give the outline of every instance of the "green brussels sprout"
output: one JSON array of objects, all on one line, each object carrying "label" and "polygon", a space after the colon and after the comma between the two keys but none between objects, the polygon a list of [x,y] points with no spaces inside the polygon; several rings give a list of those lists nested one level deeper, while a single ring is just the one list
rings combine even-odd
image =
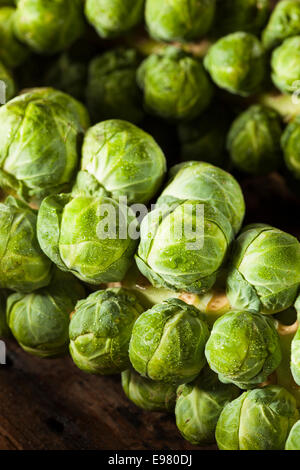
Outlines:
[{"label": "green brussels sprout", "polygon": [[4,65],[0,60],[0,105],[11,99],[15,94],[16,92],[16,85],[13,77],[11,73]]},{"label": "green brussels sprout", "polygon": [[36,236],[36,212],[28,206],[9,195],[4,202],[0,204],[0,287],[18,291],[26,293],[48,285],[51,278],[51,269],[52,265],[50,261],[43,253],[38,243]]},{"label": "green brussels sprout", "polygon": [[220,36],[240,31],[256,34],[258,34],[265,25],[268,19],[271,9],[270,0],[217,0],[217,12],[214,30]]},{"label": "green brussels sprout", "polygon": [[300,179],[300,131],[300,116],[297,116],[294,120],[289,123],[286,128],[282,135],[281,141],[281,145],[283,150],[285,162],[288,168],[296,179]]},{"label": "green brussels sprout", "polygon": [[300,450],[300,420],[298,420],[294,425],[291,430],[288,436],[285,446],[285,450]]},{"label": "green brussels sprout", "polygon": [[209,339],[206,345],[205,354],[209,365],[212,370],[218,373],[220,381],[224,383],[233,383],[242,389],[250,389],[267,380],[268,376],[279,366],[282,356],[280,346],[279,336],[275,327],[275,321],[270,317],[264,316],[259,313],[255,313],[244,311],[233,311],[224,315],[217,320],[214,325]]},{"label": "green brussels sprout", "polygon": [[300,5],[299,0],[280,0],[275,7],[270,17],[267,25],[262,34],[262,43],[266,49],[271,49],[278,46],[286,39],[300,34]]},{"label": "green brussels sprout", "polygon": [[37,229],[37,234],[40,245],[45,254],[62,270],[71,272],[82,281],[96,285],[102,283],[122,281],[132,261],[137,242],[131,234],[131,230],[137,230],[137,221],[133,213],[127,206],[102,195],[73,197],[69,194],[61,194],[59,195],[49,196],[43,200],[38,214]]},{"label": "green brussels sprout", "polygon": [[14,34],[13,28],[15,13],[15,8],[9,7],[0,8],[0,59],[7,67],[12,68],[18,67],[20,65],[28,58],[29,52],[27,48],[22,44],[18,41]]},{"label": "green brussels sprout", "polygon": [[254,94],[260,90],[265,79],[267,70],[265,53],[262,46],[257,38],[253,34],[242,32],[238,32],[226,36],[217,41],[209,50],[204,60],[204,65],[210,74],[213,81],[220,87],[234,94],[240,95],[245,97]]},{"label": "green brussels sprout", "polygon": [[245,213],[245,203],[242,191],[238,183],[232,175],[225,171],[208,163],[192,161],[176,165],[170,169],[170,179],[166,187],[161,194],[157,201],[157,206],[161,206],[165,204],[171,204],[178,201],[191,200],[198,200],[213,206],[221,212],[229,221],[235,233],[239,232],[242,224]]},{"label": "green brussels sprout", "polygon": [[119,36],[130,30],[137,25],[142,22],[144,6],[144,0],[86,0],[85,7],[85,13],[88,20],[102,38],[111,38]]},{"label": "green brussels sprout", "polygon": [[98,291],[91,294],[85,299],[78,302],[71,320],[69,329],[70,339],[70,353],[75,364],[82,370],[89,373],[104,375],[119,373],[127,369],[130,365],[128,353],[129,343],[134,323],[138,317],[144,310],[135,297],[131,292],[121,288],[113,288]]},{"label": "green brussels sprout", "polygon": [[137,76],[138,83],[144,94],[144,107],[151,113],[166,119],[175,120],[190,120],[197,117],[207,108],[211,101],[213,94],[213,88],[205,71],[200,61],[174,46],[170,46],[156,54],[152,54],[147,58],[143,62],[138,69]]},{"label": "green brussels sprout", "polygon": [[298,386],[299,384],[300,386],[300,326],[292,340],[291,347],[291,363],[290,365],[292,374],[294,379]]},{"label": "green brussels sprout", "polygon": [[213,443],[215,440],[215,429],[221,412],[225,405],[234,399],[239,395],[239,389],[232,385],[226,385],[219,382],[217,375],[210,371],[209,368],[205,368],[194,382],[180,386],[177,391],[178,398],[177,399],[175,411],[177,427],[184,438],[193,444],[197,445]]},{"label": "green brussels sprout", "polygon": [[282,132],[281,120],[280,116],[276,111],[261,105],[253,105],[237,117],[233,123],[229,132],[227,140],[227,146],[233,165],[238,169],[244,172],[256,175],[265,174],[274,171],[279,167],[282,158],[280,141]]},{"label": "green brussels sprout", "polygon": [[128,203],[147,203],[156,193],[160,187],[166,172],[166,159],[161,149],[150,135],[129,122],[118,120],[109,120],[100,123],[89,129],[85,137],[82,152],[81,171],[78,175],[73,191],[74,195],[97,192],[106,194],[113,198],[127,197]]},{"label": "green brussels sprout", "polygon": [[282,44],[273,51],[271,60],[272,74],[272,78],[273,82],[278,89],[284,93],[291,94],[299,91],[300,73],[300,35],[285,40]]},{"label": "green brussels sprout", "polygon": [[269,386],[261,389],[257,389],[245,392],[238,398],[226,405],[221,414],[216,429],[216,438],[218,446],[220,450],[283,450],[290,430],[298,418],[299,414],[297,410],[295,398],[286,390],[282,387],[276,386]]},{"label": "green brussels sprout", "polygon": [[166,3],[159,0],[146,0],[146,6],[145,15],[147,27],[151,36],[156,39],[166,41],[190,41],[204,36],[210,29],[213,23],[215,14],[216,4],[215,0],[168,0]]},{"label": "green brussels sprout", "polygon": [[37,0],[18,0],[16,12],[14,19],[14,31],[18,39],[29,46],[33,50],[38,53],[45,54],[54,54],[67,48],[78,38],[83,34],[85,25],[84,24],[83,5],[82,0],[57,0],[53,1]]},{"label": "green brussels sprout", "polygon": [[218,166],[222,166],[224,162],[226,142],[226,138],[229,126],[227,116],[221,108],[212,107],[211,109],[192,121],[180,123],[178,127],[178,134],[181,146],[180,156],[182,161],[204,161]]},{"label": "green brussels sprout", "polygon": [[70,274],[57,271],[54,276],[49,286],[28,294],[16,293],[9,296],[7,302],[7,320],[10,328],[15,338],[22,348],[28,353],[42,358],[55,357],[67,353],[69,344],[69,331],[70,315],[74,308],[77,301],[85,295],[84,289],[76,279]]},{"label": "green brussels sprout", "polygon": [[87,79],[87,65],[80,61],[72,59],[67,53],[64,53],[52,63],[46,72],[44,78],[44,84],[48,87],[54,87],[69,94],[80,101],[85,101],[85,91]]},{"label": "green brussels sprout", "polygon": [[144,377],[160,382],[177,384],[190,382],[195,379],[205,365],[204,347],[209,335],[209,330],[204,315],[196,308],[176,298],[171,298],[143,313],[137,320],[134,325],[129,347],[129,355],[131,363],[135,370]]},{"label": "green brussels sprout", "polygon": [[217,209],[200,201],[191,200],[177,201],[170,204],[161,205],[146,215],[141,224],[141,239],[136,257],[137,266],[143,275],[156,287],[165,287],[176,291],[181,290],[198,294],[204,293],[212,287],[216,281],[218,273],[226,258],[228,248],[234,236],[233,230],[228,219]]},{"label": "green brussels sprout", "polygon": [[133,49],[120,49],[111,50],[101,55],[94,58],[89,64],[88,83],[86,92],[88,109],[94,122],[99,122],[102,120],[115,118],[127,120],[134,123],[137,123],[142,120],[144,114],[142,106],[142,101],[141,92],[136,81],[136,72],[140,61],[137,52]]},{"label": "green brussels sprout", "polygon": [[227,295],[232,308],[260,312],[264,314],[274,314],[287,309],[294,304],[300,284],[300,243],[295,237],[278,229],[262,224],[253,224],[246,227],[236,241],[233,250],[227,282]]},{"label": "green brussels sprout", "polygon": [[50,88],[37,88],[15,98],[0,108],[0,186],[7,192],[16,194],[28,201],[41,199],[45,196],[68,189],[76,173],[80,152],[80,143],[85,130],[89,125],[89,118],[83,105],[68,95]]},{"label": "green brussels sprout", "polygon": [[1,289],[0,292],[0,338],[8,338],[11,336],[11,332],[9,327],[7,323],[6,314],[6,306],[8,293],[3,289]]},{"label": "green brussels sprout", "polygon": [[173,412],[175,408],[177,384],[172,384],[154,381],[141,376],[131,368],[122,373],[122,385],[124,392],[128,398],[130,400],[137,406],[145,410],[150,411]]},{"label": "green brussels sprout", "polygon": [[[289,353],[291,349],[290,363],[290,367],[293,378],[297,385],[300,385],[300,328],[299,326],[296,332],[296,333],[292,339],[291,344],[291,348],[289,351]],[[300,315],[300,295],[298,295],[294,307],[295,308],[298,321],[299,323]]]}]

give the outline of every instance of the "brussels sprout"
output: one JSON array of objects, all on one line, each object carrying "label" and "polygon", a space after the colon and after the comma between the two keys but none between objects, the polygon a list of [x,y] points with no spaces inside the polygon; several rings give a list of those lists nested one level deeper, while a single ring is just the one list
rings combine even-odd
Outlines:
[{"label": "brussels sprout", "polygon": [[273,51],[271,60],[272,72],[272,80],[277,88],[284,93],[291,93],[298,92],[299,88],[300,74],[300,35],[285,40],[282,44]]},{"label": "brussels sprout", "polygon": [[280,450],[284,449],[285,443],[290,430],[298,418],[298,413],[294,397],[286,390],[282,387],[276,386],[269,386],[262,389],[257,389],[245,392],[241,396],[225,406],[219,419],[216,430],[216,438],[218,446],[220,450]]},{"label": "brussels sprout", "polygon": [[300,34],[300,5],[299,0],[281,0],[276,6],[262,35],[262,41],[265,48],[271,49],[277,46],[288,38]]},{"label": "brussels sprout", "polygon": [[235,233],[239,231],[241,227],[245,213],[245,203],[242,191],[239,184],[232,175],[225,171],[208,163],[191,161],[176,165],[170,169],[170,178],[167,185],[158,199],[157,204],[159,206],[185,200],[197,200],[207,203],[220,211],[229,221]]},{"label": "brussels sprout", "polygon": [[198,445],[212,443],[215,441],[215,431],[218,419],[224,406],[239,395],[239,390],[233,385],[226,385],[219,382],[217,376],[206,367],[194,382],[180,386],[177,391],[178,398],[177,399],[175,411],[177,427],[184,438],[193,444]]},{"label": "brussels sprout", "polygon": [[119,36],[130,30],[141,22],[143,17],[144,4],[144,0],[86,0],[85,7],[85,13],[88,20],[102,38],[110,38]]},{"label": "brussels sprout", "polygon": [[285,450],[300,450],[300,420],[298,420],[294,425],[291,430],[288,436],[285,446]]},{"label": "brussels sprout", "polygon": [[137,242],[131,235],[131,230],[137,229],[137,222],[132,211],[126,206],[104,196],[80,196],[73,198],[69,193],[46,197],[42,203],[38,214],[37,233],[40,245],[45,254],[62,270],[71,272],[77,277],[87,283],[96,285],[100,283],[117,282],[123,279],[132,261]]},{"label": "brussels sprout", "polygon": [[217,0],[217,13],[214,31],[220,36],[235,32],[242,31],[255,34],[259,33],[266,23],[271,10],[270,0]]},{"label": "brussels sprout", "polygon": [[298,386],[299,384],[300,386],[300,327],[299,327],[292,341],[291,346],[291,363],[290,365],[292,374],[294,379]]},{"label": "brussels sprout", "polygon": [[264,51],[259,41],[254,35],[243,32],[237,32],[224,37],[217,41],[209,50],[204,60],[204,65],[210,74],[214,82],[220,87],[232,93],[246,97],[259,91],[262,85],[266,75],[266,59]]},{"label": "brussels sprout", "polygon": [[200,201],[191,200],[179,201],[169,204],[165,204],[150,212],[143,220],[141,226],[141,239],[136,260],[139,270],[155,287],[165,287],[175,290],[182,290],[194,293],[203,293],[212,287],[216,281],[217,275],[225,260],[228,248],[234,236],[230,221],[217,209]]},{"label": "brussels sprout", "polygon": [[145,12],[146,22],[150,34],[153,38],[165,41],[188,41],[202,37],[210,30],[214,19],[216,6],[214,0],[168,0],[166,3],[159,0],[146,0],[146,8]]},{"label": "brussels sprout", "polygon": [[138,70],[137,77],[138,82],[144,93],[144,106],[149,112],[166,119],[177,120],[193,119],[199,115],[207,108],[211,101],[213,94],[213,88],[205,71],[200,61],[181,50],[173,46],[169,46],[157,54],[153,54],[143,61]]},{"label": "brussels sprout", "polygon": [[235,178],[227,172],[210,164],[202,162],[187,162],[173,166],[170,171],[170,180],[158,199],[157,204],[159,206],[185,200],[198,200],[213,206],[221,212],[229,221],[235,233],[239,232],[242,224],[245,213],[245,204],[243,194],[239,185]]},{"label": "brussels sprout", "polygon": [[16,12],[14,19],[14,31],[18,39],[29,46],[33,50],[38,53],[45,54],[54,54],[67,48],[78,38],[84,33],[84,24],[83,5],[82,0],[57,0],[53,1],[37,0],[18,0]]},{"label": "brussels sprout", "polygon": [[287,309],[294,304],[300,284],[300,243],[295,237],[278,229],[262,224],[253,224],[246,227],[236,241],[234,247],[227,282],[227,294],[232,308],[260,312],[266,314],[274,314]]},{"label": "brussels sprout", "polygon": [[93,59],[90,64],[87,91],[86,90],[88,108],[95,123],[102,120],[115,118],[118,119],[124,119],[137,124],[143,117],[141,93],[136,81],[136,72],[140,61],[137,52],[133,49],[120,49],[111,50]]},{"label": "brussels sprout", "polygon": [[131,363],[135,370],[143,376],[152,380],[175,384],[191,382],[200,372],[205,364],[204,348],[209,335],[209,330],[203,314],[196,308],[178,299],[173,298],[156,305],[151,309],[143,313],[137,320],[134,325],[129,347],[129,355]]},{"label": "brussels sprout", "polygon": [[178,127],[178,133],[181,146],[181,161],[189,161],[194,160],[207,162],[219,166],[223,166],[225,153],[226,139],[229,126],[227,116],[221,108],[217,107],[213,107],[199,117],[192,121],[180,123]]},{"label": "brussels sprout", "polygon": [[6,290],[1,289],[0,294],[0,338],[8,338],[11,336],[11,332],[9,327],[7,323],[6,314],[6,308],[7,298],[8,294]]},{"label": "brussels sprout", "polygon": [[259,105],[254,105],[238,116],[232,125],[227,140],[227,146],[233,165],[240,170],[252,174],[265,174],[276,170],[280,166],[282,156],[280,142],[282,130],[280,115],[275,111],[269,108]]},{"label": "brussels sprout", "polygon": [[36,291],[28,294],[16,293],[9,296],[7,302],[7,320],[10,328],[16,340],[25,351],[33,355],[44,358],[58,356],[64,354],[68,351],[69,339],[69,331],[70,315],[77,301],[84,296],[84,289],[76,279],[70,274],[57,271],[48,287]]},{"label": "brussels sprout", "polygon": [[74,362],[79,368],[89,373],[105,375],[119,373],[127,369],[130,365],[128,354],[128,348],[134,322],[137,318],[144,310],[132,293],[121,288],[112,288],[105,290],[100,290],[90,295],[85,299],[78,302],[71,320],[69,329],[70,339],[70,352]]},{"label": "brussels sprout", "polygon": [[30,292],[34,290],[48,285],[51,277],[51,261],[42,253],[36,237],[36,213],[28,206],[9,195],[4,202],[0,204],[0,287],[23,292]]},{"label": "brussels sprout", "polygon": [[47,195],[68,189],[77,169],[80,149],[80,142],[89,123],[88,115],[83,105],[68,95],[50,88],[37,88],[15,98],[0,108],[0,185],[6,191],[16,193],[21,197],[27,200],[39,200]]},{"label": "brussels sprout", "polygon": [[282,356],[280,347],[279,336],[276,330],[274,320],[258,313],[254,313],[243,311],[234,311],[226,314],[219,318],[215,323],[212,330],[211,335],[207,343],[205,352],[207,360],[211,369],[219,374],[219,379],[224,383],[233,383],[243,389],[253,388],[266,380],[271,373],[277,368],[281,361]]},{"label": "brussels sprout", "polygon": [[[300,328],[299,326],[296,332],[296,333],[292,339],[291,344],[291,357],[290,366],[292,375],[294,380],[297,384],[298,385],[300,385]],[[300,295],[298,295],[294,306],[295,308],[297,317],[299,323],[300,315]]]},{"label": "brussels sprout", "polygon": [[122,372],[122,385],[124,392],[130,401],[131,400],[136,406],[149,411],[173,412],[175,408],[177,385],[154,381],[143,377],[137,374],[132,368]]},{"label": "brussels sprout", "polygon": [[284,155],[285,162],[288,168],[296,179],[300,179],[300,131],[300,114],[293,121],[289,123],[282,135],[281,143]]},{"label": "brussels sprout", "polygon": [[56,87],[56,88],[69,94],[80,101],[85,101],[85,93],[87,77],[87,65],[79,60],[73,60],[68,54],[64,53],[47,69],[44,78],[44,82],[45,86]]},{"label": "brussels sprout", "polygon": [[12,75],[0,60],[0,105],[9,100],[15,95],[16,91],[16,86]]},{"label": "brussels sprout", "polygon": [[9,7],[0,8],[0,59],[7,67],[12,68],[16,67],[20,65],[25,61],[29,54],[28,49],[22,44],[18,41],[14,34],[13,29],[13,25],[15,13],[15,8]]},{"label": "brussels sprout", "polygon": [[83,144],[81,168],[73,191],[74,195],[96,192],[103,193],[113,198],[127,197],[129,203],[146,203],[155,195],[163,180],[166,170],[166,162],[163,152],[151,136],[134,125],[128,122],[119,120],[109,120],[98,124],[88,130]]}]

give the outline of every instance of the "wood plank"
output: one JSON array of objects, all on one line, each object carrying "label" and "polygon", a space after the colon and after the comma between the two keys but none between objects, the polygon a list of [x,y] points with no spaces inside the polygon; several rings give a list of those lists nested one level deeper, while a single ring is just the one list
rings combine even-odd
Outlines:
[{"label": "wood plank", "polygon": [[69,357],[51,360],[44,360],[30,356],[21,350],[13,341],[7,342],[8,364],[0,366],[1,393],[0,398],[0,450],[24,449],[29,450],[75,450],[84,449],[109,450],[113,449],[120,450],[183,450],[198,449],[185,441],[178,433],[173,416],[160,413],[143,412],[128,401],[121,388],[119,376],[99,377],[85,374],[76,368]]}]

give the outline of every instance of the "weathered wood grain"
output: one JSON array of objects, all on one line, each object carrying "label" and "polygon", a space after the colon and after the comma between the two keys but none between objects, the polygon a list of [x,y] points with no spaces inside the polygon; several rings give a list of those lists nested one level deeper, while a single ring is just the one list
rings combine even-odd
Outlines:
[{"label": "weathered wood grain", "polygon": [[13,450],[21,449],[32,450],[76,450],[83,449],[112,450],[159,450],[164,449],[177,450],[198,449],[185,441],[178,433],[173,416],[160,413],[151,413],[140,410],[128,401],[122,391],[119,376],[109,377],[99,377],[87,375],[76,368],[69,357],[52,360],[44,360],[30,356],[21,350],[12,340],[7,343],[8,365],[0,365],[0,382],[1,386],[0,407],[0,450]]}]

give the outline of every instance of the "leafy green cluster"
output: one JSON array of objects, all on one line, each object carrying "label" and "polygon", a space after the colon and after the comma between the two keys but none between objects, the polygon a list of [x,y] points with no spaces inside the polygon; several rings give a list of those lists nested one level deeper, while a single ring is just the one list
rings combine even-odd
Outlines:
[{"label": "leafy green cluster", "polygon": [[15,338],[24,350],[29,353],[42,358],[59,356],[68,352],[69,340],[69,331],[70,315],[74,308],[77,301],[85,295],[84,289],[74,277],[68,274],[57,270],[48,286],[28,294],[16,293],[11,294],[8,298],[6,312],[8,325]]},{"label": "leafy green cluster", "polygon": [[237,239],[233,249],[227,281],[227,294],[232,307],[236,309],[244,309],[265,314],[273,314],[287,309],[295,303],[300,284],[300,243],[295,237],[282,231],[263,224],[254,224],[244,228],[241,234]]},{"label": "leafy green cluster", "polygon": [[291,429],[297,420],[299,416],[295,401],[292,395],[283,388],[276,386],[271,386],[264,388],[245,392],[238,398],[225,406],[219,419],[216,430],[216,439],[220,450],[277,450],[284,449],[285,443]]},{"label": "leafy green cluster", "polygon": [[200,61],[184,52],[176,47],[170,46],[159,53],[150,55],[141,65],[138,70],[137,79],[140,86],[143,91],[145,109],[149,112],[165,119],[176,120],[187,120],[195,118],[199,115],[207,108],[211,101],[213,94],[213,88]]},{"label": "leafy green cluster", "polygon": [[102,120],[114,118],[127,120],[133,123],[137,123],[141,121],[143,117],[143,111],[141,103],[141,94],[136,81],[136,72],[140,61],[136,49],[123,49],[119,48],[105,53],[94,58],[89,64],[87,90],[86,89],[87,101],[87,105],[94,123]]},{"label": "leafy green cluster", "polygon": [[94,27],[100,36],[104,38],[112,38],[123,34],[138,24],[142,21],[144,4],[144,0],[86,0],[85,5],[85,13],[88,20]]},{"label": "leafy green cluster", "polygon": [[102,375],[119,373],[127,369],[130,365],[128,353],[128,348],[134,322],[144,309],[138,302],[134,295],[125,290],[116,288],[99,291],[89,295],[87,298],[77,303],[70,325],[70,353],[76,365],[81,369],[87,372]]},{"label": "leafy green cluster", "polygon": [[265,52],[260,42],[254,35],[244,32],[237,32],[228,35],[218,40],[209,50],[204,61],[204,65],[210,74],[212,79],[218,87],[226,90],[232,93],[246,97],[260,91],[266,76],[267,67],[266,66],[266,57]]},{"label": "leafy green cluster", "polygon": [[224,315],[216,321],[213,328],[205,350],[206,357],[209,365],[212,370],[218,373],[220,381],[224,383],[232,383],[243,389],[253,388],[259,384],[265,382],[268,378],[276,369],[279,365],[281,361],[281,353],[278,333],[277,333],[273,319],[262,315],[253,313],[246,311],[233,311]]},{"label": "leafy green cluster", "polygon": [[[244,217],[245,207],[242,192],[236,180],[228,173],[212,165],[201,162],[188,162],[174,167],[170,173],[171,179],[157,201],[156,208],[143,219],[141,226],[141,239],[136,258],[138,267],[154,286],[162,286],[177,290],[183,290],[196,293],[203,293],[214,285],[218,273],[224,262],[235,233],[239,231]],[[197,241],[194,233],[182,233],[182,228],[188,224],[193,227],[197,234]],[[196,245],[189,249],[192,242]]]},{"label": "leafy green cluster", "polygon": [[276,111],[260,105],[253,105],[237,117],[233,123],[227,137],[227,147],[233,165],[240,170],[250,174],[259,174],[269,173],[278,169],[282,158],[280,141],[282,132],[282,127],[280,115]]},{"label": "leafy green cluster", "polygon": [[14,32],[17,38],[35,52],[45,54],[53,54],[67,48],[84,33],[84,21],[82,0],[57,0],[50,2],[46,2],[43,0],[18,0],[14,21]]},{"label": "leafy green cluster", "polygon": [[0,185],[6,191],[17,195],[28,201],[33,200],[39,201],[48,194],[59,192],[69,188],[75,176],[80,156],[79,144],[89,124],[89,116],[84,106],[79,102],[70,96],[54,89],[48,88],[38,88],[27,92],[15,98],[0,108],[1,137],[0,150]]},{"label": "leafy green cluster", "polygon": [[153,38],[165,41],[188,41],[201,38],[209,31],[214,21],[216,9],[215,0],[171,0],[167,2],[162,2],[158,0],[146,0],[146,5],[145,18],[149,33]]}]

